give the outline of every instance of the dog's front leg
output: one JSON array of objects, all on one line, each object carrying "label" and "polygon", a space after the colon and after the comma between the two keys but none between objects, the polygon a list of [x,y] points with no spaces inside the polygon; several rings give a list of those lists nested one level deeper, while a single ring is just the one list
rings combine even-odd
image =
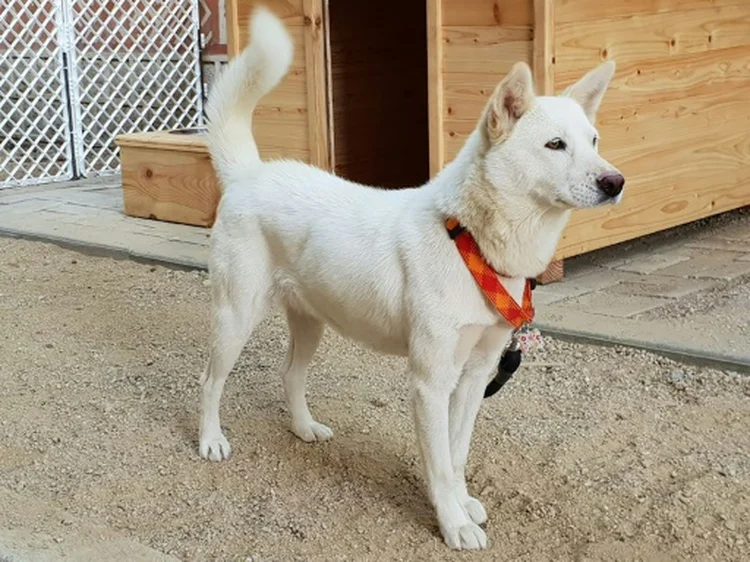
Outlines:
[{"label": "dog's front leg", "polygon": [[489,374],[496,363],[495,356],[489,357],[484,353],[475,351],[467,362],[459,382],[450,399],[450,444],[454,474],[456,494],[459,501],[473,521],[480,525],[487,521],[487,514],[481,502],[469,495],[466,484],[465,472],[473,430],[478,412],[480,408]]},{"label": "dog's front leg", "polygon": [[450,443],[454,473],[456,492],[459,501],[473,521],[478,524],[483,524],[488,517],[482,503],[469,495],[466,484],[465,473],[472,435],[477,415],[480,409],[488,379],[497,365],[501,354],[510,336],[510,331],[502,328],[491,328],[486,330],[469,356],[458,384],[450,398]]},{"label": "dog's front leg", "polygon": [[421,365],[412,365],[412,401],[417,438],[430,499],[435,509],[441,532],[447,545],[455,549],[478,549],[486,547],[486,536],[483,530],[471,520],[458,498],[450,448],[449,409],[451,394],[461,373],[460,367],[455,367],[451,358],[443,358],[433,357],[429,364]]}]

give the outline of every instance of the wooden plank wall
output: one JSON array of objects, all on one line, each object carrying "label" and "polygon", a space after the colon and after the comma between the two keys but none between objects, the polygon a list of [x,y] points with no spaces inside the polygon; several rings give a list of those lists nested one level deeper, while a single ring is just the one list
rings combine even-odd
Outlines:
[{"label": "wooden plank wall", "polygon": [[625,198],[620,206],[597,210],[576,212],[560,244],[559,257],[567,257],[750,204],[750,39],[750,2],[746,0],[638,0],[606,2],[599,0],[556,0],[554,41],[556,63],[553,76],[558,93],[603,60],[614,59],[619,66],[598,117],[602,153],[624,172],[627,181]]},{"label": "wooden plank wall", "polygon": [[[434,14],[433,21],[441,21],[440,49],[434,49],[440,59],[431,63],[439,69],[442,85],[438,87],[443,93],[440,123],[437,116],[431,116],[431,126],[443,131],[442,146],[443,158],[433,158],[431,168],[433,175],[441,165],[453,159],[475,126],[494,88],[517,61],[525,61],[532,65],[534,8],[531,0],[504,1],[498,0],[438,0],[434,9],[440,10],[438,14]],[[440,145],[433,138],[433,146]]]},{"label": "wooden plank wall", "polygon": [[248,37],[248,22],[253,11],[257,5],[264,5],[283,20],[294,42],[294,58],[288,74],[283,80],[258,106],[253,117],[253,129],[262,159],[289,158],[297,159],[330,169],[330,148],[328,130],[325,53],[323,0],[228,0],[227,8],[228,20],[228,54],[232,57],[246,45]]}]

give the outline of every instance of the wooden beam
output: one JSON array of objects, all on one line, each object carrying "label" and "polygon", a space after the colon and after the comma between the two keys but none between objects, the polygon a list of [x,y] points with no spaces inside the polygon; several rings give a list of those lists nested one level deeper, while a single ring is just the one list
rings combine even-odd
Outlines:
[{"label": "wooden beam", "polygon": [[564,276],[564,267],[563,260],[555,260],[550,263],[545,271],[539,276],[537,278],[538,283],[542,285],[548,284],[562,280]]},{"label": "wooden beam", "polygon": [[333,171],[331,156],[332,152],[330,129],[328,74],[327,36],[328,32],[327,21],[327,11],[324,5],[328,0],[303,0],[303,7],[305,27],[304,36],[307,84],[308,122],[308,135],[310,155],[310,164],[328,171]]},{"label": "wooden beam", "polygon": [[332,39],[332,34],[330,10],[330,0],[323,0],[324,25],[325,57],[326,97],[326,105],[328,144],[328,166],[327,171],[335,174],[336,166],[335,125],[335,117],[333,103],[334,98],[333,93],[333,58],[331,45]]},{"label": "wooden beam", "polygon": [[[533,72],[536,90],[539,95],[550,96],[555,94],[554,66],[556,62],[555,57],[555,23],[554,14],[555,0],[534,0],[534,23],[533,46]],[[536,280],[541,284],[547,284],[563,280],[564,274],[564,261],[556,259],[549,264],[547,268]]]},{"label": "wooden beam", "polygon": [[230,59],[237,55],[241,50],[241,34],[248,31],[239,29],[238,12],[238,0],[226,0],[225,8],[226,12],[227,28],[227,54]]},{"label": "wooden beam", "polygon": [[443,101],[444,96],[443,81],[443,49],[442,0],[426,0],[427,21],[428,91],[429,139],[429,171],[431,177],[436,175],[444,165]]},{"label": "wooden beam", "polygon": [[533,73],[536,87],[538,94],[547,96],[554,95],[555,89],[554,76],[555,54],[554,50],[555,44],[555,25],[554,12],[555,0],[534,0],[534,16],[533,55]]}]

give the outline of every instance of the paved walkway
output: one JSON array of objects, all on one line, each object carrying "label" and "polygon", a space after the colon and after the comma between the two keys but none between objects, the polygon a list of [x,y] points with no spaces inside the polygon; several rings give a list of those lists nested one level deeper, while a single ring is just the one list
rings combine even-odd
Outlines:
[{"label": "paved walkway", "polygon": [[[539,327],[550,333],[613,343],[621,343],[678,355],[684,358],[708,358],[714,361],[725,361],[730,369],[750,369],[750,213],[745,209],[633,242],[602,250],[567,261],[565,281],[538,288],[536,293]],[[119,178],[42,187],[0,191],[0,233],[47,240],[107,253],[116,253],[144,260],[170,263],[188,267],[205,268],[208,251],[208,231],[202,228],[131,218],[123,215]]]},{"label": "paved walkway", "polygon": [[67,245],[85,247],[89,250],[126,255],[138,259],[175,264],[188,267],[205,268],[207,263],[209,230],[203,228],[128,217],[123,214],[122,192],[119,177],[53,185],[49,187],[23,188],[0,191],[0,233],[49,240]]},{"label": "paved walkway", "polygon": [[591,253],[566,262],[566,276],[563,282],[542,287],[538,295],[538,323],[549,331],[606,342],[623,343],[692,359],[706,358],[741,365],[750,371],[750,211],[743,209],[629,243]]}]

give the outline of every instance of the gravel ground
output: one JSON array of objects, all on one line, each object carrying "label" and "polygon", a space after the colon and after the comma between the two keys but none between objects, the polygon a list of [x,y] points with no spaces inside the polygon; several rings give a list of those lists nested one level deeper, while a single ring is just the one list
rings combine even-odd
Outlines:
[{"label": "gravel ground", "polygon": [[748,560],[750,552],[750,378],[733,373],[683,365],[639,351],[587,346],[549,340],[545,350],[532,356],[503,391],[482,405],[468,471],[471,489],[489,509],[489,550],[477,554],[452,553],[443,546],[419,476],[402,360],[373,355],[328,332],[312,367],[309,395],[314,414],[337,432],[333,442],[310,445],[293,438],[276,370],[285,352],[286,331],[278,315],[266,321],[248,346],[226,387],[222,419],[234,448],[232,460],[217,465],[199,460],[197,453],[198,378],[206,360],[208,292],[204,275],[80,254],[39,243],[0,238],[0,499],[0,541],[12,531],[51,537],[63,547],[71,540],[101,540],[109,533],[184,560],[290,561],[295,560]]}]

